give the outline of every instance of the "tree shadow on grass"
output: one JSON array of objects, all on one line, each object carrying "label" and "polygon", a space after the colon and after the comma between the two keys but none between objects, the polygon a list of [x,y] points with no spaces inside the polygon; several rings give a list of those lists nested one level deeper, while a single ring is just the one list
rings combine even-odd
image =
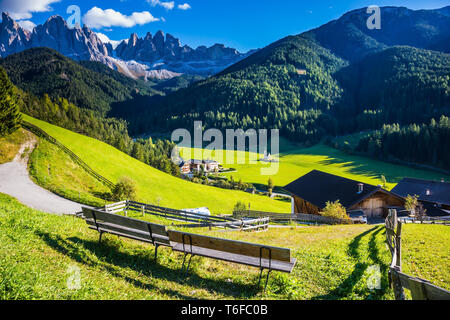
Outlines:
[{"label": "tree shadow on grass", "polygon": [[[191,300],[195,298],[185,295],[176,290],[158,287],[148,282],[144,282],[142,276],[130,277],[123,270],[128,268],[150,279],[153,278],[161,279],[199,289],[209,289],[227,296],[231,296],[242,299],[248,299],[257,295],[259,290],[255,285],[235,284],[219,279],[206,279],[201,277],[191,269],[188,277],[184,277],[179,269],[172,269],[155,262],[154,259],[154,248],[150,249],[144,253],[138,252],[132,254],[118,251],[118,247],[106,239],[100,244],[96,241],[87,240],[74,237],[65,239],[60,236],[38,231],[36,234],[46,242],[52,248],[78,262],[91,267],[103,269],[113,276],[126,281],[136,287],[159,292],[168,296],[179,299],[186,299]],[[89,254],[79,248],[80,244]],[[92,253],[98,260],[90,257]],[[199,257],[193,257],[193,265],[194,259]]]},{"label": "tree shadow on grass", "polygon": [[[345,298],[355,291],[355,287],[364,276],[369,267],[375,265],[380,267],[381,279],[381,289],[370,290],[367,288],[367,292],[363,292],[362,294],[366,295],[366,299],[380,299],[384,296],[388,289],[387,271],[388,267],[379,255],[379,251],[377,245],[377,235],[385,229],[382,227],[375,227],[359,235],[352,240],[348,247],[348,254],[357,261],[353,271],[339,286],[328,293],[329,294],[314,297],[313,300],[320,299],[333,300]],[[361,240],[365,237],[370,235],[368,246],[369,253],[367,259],[361,255],[359,251],[361,244]]]}]

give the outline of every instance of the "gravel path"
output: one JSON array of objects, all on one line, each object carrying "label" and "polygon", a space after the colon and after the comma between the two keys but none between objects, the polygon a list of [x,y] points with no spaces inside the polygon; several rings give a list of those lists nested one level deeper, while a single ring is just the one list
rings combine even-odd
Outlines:
[{"label": "gravel path", "polygon": [[0,164],[0,192],[14,197],[24,204],[34,209],[49,213],[60,214],[74,214],[81,211],[82,205],[72,201],[62,198],[35,184],[30,178],[28,173],[27,166],[29,152],[34,149],[36,141],[29,141],[23,145],[13,161],[5,164]]}]

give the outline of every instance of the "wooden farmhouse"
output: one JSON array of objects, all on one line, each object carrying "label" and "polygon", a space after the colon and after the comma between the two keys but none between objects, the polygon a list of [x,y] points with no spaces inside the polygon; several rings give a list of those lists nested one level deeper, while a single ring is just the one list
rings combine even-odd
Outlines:
[{"label": "wooden farmhouse", "polygon": [[450,217],[450,183],[442,181],[441,182],[411,178],[405,178],[391,191],[397,195],[405,198],[409,195],[413,196],[417,194],[420,204],[421,202],[427,211],[426,214],[433,217]]},{"label": "wooden farmhouse", "polygon": [[325,207],[327,202],[333,202],[337,200],[346,208],[347,212],[362,210],[367,217],[386,217],[390,209],[403,210],[405,200],[401,197],[379,187],[348,179],[323,172],[314,170],[283,188],[292,194],[292,213],[319,214]]}]

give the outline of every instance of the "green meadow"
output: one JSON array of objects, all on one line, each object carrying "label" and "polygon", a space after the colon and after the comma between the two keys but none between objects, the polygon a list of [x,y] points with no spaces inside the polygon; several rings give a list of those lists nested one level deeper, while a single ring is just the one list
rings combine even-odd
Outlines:
[{"label": "green meadow", "polygon": [[[450,181],[450,176],[433,171],[417,169],[409,167],[371,159],[366,157],[351,155],[323,144],[319,144],[308,148],[302,148],[280,138],[280,153],[273,157],[278,163],[260,162],[264,155],[254,153],[238,151],[220,151],[203,150],[204,159],[214,159],[222,163],[226,163],[223,167],[236,169],[238,171],[222,174],[228,177],[232,175],[234,179],[257,185],[266,185],[269,177],[273,179],[275,186],[282,187],[313,170],[317,170],[374,185],[382,184],[381,176],[384,175],[387,181],[387,189],[392,189],[403,177],[411,177],[435,180],[445,179]],[[185,158],[201,156],[202,150],[182,148],[179,153]],[[271,169],[278,170],[275,174],[267,175],[262,175],[263,170]],[[224,162],[229,159],[234,163]]]},{"label": "green meadow", "polygon": [[203,207],[207,207],[215,214],[230,214],[236,202],[243,201],[250,204],[253,209],[285,213],[290,212],[290,203],[270,199],[263,196],[253,195],[240,191],[228,190],[192,183],[164,173],[133,158],[106,144],[99,141],[24,115],[25,120],[39,127],[63,144],[88,164],[91,168],[111,181],[115,182],[123,176],[131,177],[136,183],[138,200],[150,203],[158,203],[163,206],[179,209]]},{"label": "green meadow", "polygon": [[[98,245],[98,232],[89,229],[85,222],[75,217],[51,215],[27,208],[11,197],[0,194],[0,295],[0,299],[86,299],[90,300],[113,299],[127,300],[154,299],[209,299],[214,300],[227,299],[283,299],[300,300],[355,299],[359,300],[394,299],[388,283],[388,270],[390,255],[385,244],[385,228],[381,226],[355,225],[337,226],[272,228],[265,232],[256,233],[195,230],[194,232],[238,240],[290,248],[298,263],[291,274],[272,272],[266,293],[257,287],[259,269],[198,257],[193,258],[190,273],[186,279],[180,271],[183,255],[166,248],[159,249],[158,262],[154,262],[154,248],[150,245],[109,235],[104,236],[102,243]],[[448,267],[450,228],[440,225],[405,225],[403,232],[403,270],[409,274],[427,279],[443,288],[450,289],[450,273]],[[380,289],[371,289],[373,270],[380,270]],[[73,281],[76,275],[79,280],[78,285]]]}]

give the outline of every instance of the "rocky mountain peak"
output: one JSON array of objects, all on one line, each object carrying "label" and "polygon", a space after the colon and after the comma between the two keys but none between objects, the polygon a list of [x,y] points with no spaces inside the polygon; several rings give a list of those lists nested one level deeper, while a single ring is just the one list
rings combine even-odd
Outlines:
[{"label": "rocky mountain peak", "polygon": [[151,41],[153,38],[152,34],[149,32],[148,31],[144,39],[146,41]]},{"label": "rocky mountain peak", "polygon": [[22,28],[10,17],[8,13],[2,11],[2,22],[0,25],[0,57],[4,57],[12,53],[20,51],[25,50],[28,44],[30,37],[30,33]]},{"label": "rocky mountain peak", "polygon": [[[96,33],[86,26],[74,28],[70,28],[67,23],[61,16],[55,15],[48,18],[45,23],[35,27],[32,33],[27,32],[6,13],[3,13],[0,28],[0,58],[34,47],[46,47],[54,49],[66,56],[75,60],[87,60],[101,62],[115,69],[120,64],[120,70],[133,68],[144,69],[150,73],[178,75],[182,73],[209,75],[219,72],[231,64],[245,57],[235,49],[227,48],[223,45],[217,44],[209,48],[205,46],[194,49],[186,45],[182,46],[180,40],[171,34],[166,34],[160,29],[154,36],[149,32],[141,39],[136,33],[132,33],[128,39],[123,41],[114,49],[110,43],[103,43]],[[135,60],[140,62],[134,64]]]}]

